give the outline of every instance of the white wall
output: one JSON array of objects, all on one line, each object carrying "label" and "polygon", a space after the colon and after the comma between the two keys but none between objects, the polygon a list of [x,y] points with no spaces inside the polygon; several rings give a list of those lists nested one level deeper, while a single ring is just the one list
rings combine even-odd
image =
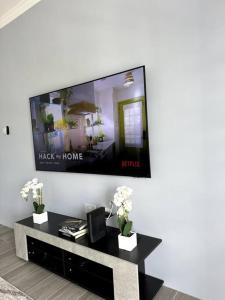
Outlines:
[{"label": "white wall", "polygon": [[[225,5],[224,0],[173,0],[169,1],[155,0],[113,0],[77,1],[43,0],[31,10],[0,31],[0,128],[8,124],[11,129],[11,136],[7,137],[0,134],[0,219],[2,224],[11,225],[16,220],[29,215],[32,210],[31,203],[27,204],[20,199],[19,191],[23,183],[34,176],[38,176],[45,184],[45,200],[49,210],[80,216],[85,202],[105,203],[112,198],[113,192],[118,185],[124,184],[134,188],[134,209],[132,215],[136,231],[163,238],[163,243],[147,260],[146,271],[165,280],[166,285],[207,300],[220,300],[224,298],[225,258],[224,220],[225,200],[225,113],[224,95]],[[74,174],[35,172],[29,105],[28,97],[128,69],[142,64],[146,65],[147,88],[149,120],[152,179],[135,179],[131,178]]]}]

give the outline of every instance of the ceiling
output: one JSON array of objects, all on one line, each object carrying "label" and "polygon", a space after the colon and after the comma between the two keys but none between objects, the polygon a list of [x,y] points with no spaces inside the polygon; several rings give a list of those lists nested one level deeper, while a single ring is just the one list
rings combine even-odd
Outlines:
[{"label": "ceiling", "polygon": [[2,28],[11,22],[18,17],[37,3],[41,1],[42,0],[0,0],[0,29]]}]

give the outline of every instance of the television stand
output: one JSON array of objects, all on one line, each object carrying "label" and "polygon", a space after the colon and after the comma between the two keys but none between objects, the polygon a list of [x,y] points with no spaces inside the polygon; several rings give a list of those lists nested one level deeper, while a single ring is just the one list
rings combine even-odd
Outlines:
[{"label": "television stand", "polygon": [[118,229],[111,227],[107,227],[107,236],[92,245],[89,241],[88,236],[81,237],[76,242],[68,240],[59,236],[58,231],[60,223],[67,219],[71,219],[71,217],[58,214],[52,212],[48,212],[48,222],[41,224],[34,224],[32,217],[16,222],[14,227],[15,233],[16,252],[17,256],[27,261],[31,261],[65,278],[74,282],[100,296],[106,299],[125,300],[149,300],[154,298],[164,281],[145,274],[145,268],[144,261],[153,250],[161,243],[161,239],[151,237],[139,234],[137,236],[138,243],[136,248],[130,252],[125,251],[118,248]]}]

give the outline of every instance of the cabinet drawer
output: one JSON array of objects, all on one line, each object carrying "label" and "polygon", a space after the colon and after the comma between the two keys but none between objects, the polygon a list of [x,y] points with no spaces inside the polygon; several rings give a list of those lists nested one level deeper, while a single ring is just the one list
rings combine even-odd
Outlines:
[{"label": "cabinet drawer", "polygon": [[91,273],[87,271],[84,269],[77,268],[76,266],[73,266],[65,264],[65,277],[85,288],[102,297],[105,299],[114,299],[114,295],[113,282],[106,281],[105,282],[104,277],[97,277],[95,273]]},{"label": "cabinet drawer", "polygon": [[62,251],[61,249],[46,243],[34,238],[27,236],[27,243],[28,251],[31,250],[38,249],[45,252],[54,257],[60,259],[62,259]]},{"label": "cabinet drawer", "polygon": [[62,260],[57,259],[52,256],[47,252],[43,249],[44,250],[36,249],[37,248],[29,249],[28,247],[28,258],[29,260],[42,266],[55,273],[62,275],[64,275],[63,268],[63,264]]},{"label": "cabinet drawer", "polygon": [[64,251],[64,259],[65,263],[67,263],[71,264],[78,265],[81,263],[82,263],[82,257],[79,256],[74,254],[67,251]]},{"label": "cabinet drawer", "polygon": [[113,282],[113,273],[111,268],[105,266],[82,257],[71,253],[66,251],[64,251],[64,260],[66,264],[67,265],[72,267],[73,268],[81,270],[81,271],[90,273],[94,276],[100,277],[101,279],[106,281]]},{"label": "cabinet drawer", "polygon": [[77,268],[73,266],[65,264],[65,277],[75,282],[78,282],[80,277],[80,272],[79,268]]}]

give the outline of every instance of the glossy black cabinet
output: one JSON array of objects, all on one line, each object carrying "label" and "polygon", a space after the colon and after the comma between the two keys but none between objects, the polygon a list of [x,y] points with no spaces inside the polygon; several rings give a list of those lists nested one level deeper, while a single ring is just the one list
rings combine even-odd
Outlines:
[{"label": "glossy black cabinet", "polygon": [[114,299],[113,284],[113,273],[111,268],[105,266],[69,252],[28,236],[27,237],[28,256],[29,260],[75,283],[106,299]]}]

